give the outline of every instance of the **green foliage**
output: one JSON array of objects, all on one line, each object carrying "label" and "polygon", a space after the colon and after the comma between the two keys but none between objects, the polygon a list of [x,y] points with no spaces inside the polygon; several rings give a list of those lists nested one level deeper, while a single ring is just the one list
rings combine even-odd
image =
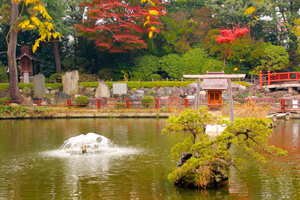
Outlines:
[{"label": "green foliage", "polygon": [[79,96],[75,98],[76,103],[77,105],[81,105],[86,106],[89,102],[89,98],[87,96],[81,95],[83,96]]},{"label": "green foliage", "polygon": [[157,74],[151,74],[150,77],[151,81],[152,79],[155,80],[156,80],[156,81],[161,79],[161,75]]},{"label": "green foliage", "polygon": [[[207,53],[202,49],[198,48],[191,50],[182,55],[176,54],[170,54],[161,58],[160,63],[161,67],[163,71],[167,72],[168,76],[175,79],[180,79],[182,78],[184,74],[201,74],[203,73],[203,69],[207,67],[206,63],[210,60]],[[215,67],[214,65],[213,68]]]},{"label": "green foliage", "polygon": [[23,116],[27,114],[28,109],[27,107],[17,106],[0,106],[0,116],[6,116],[19,117]]},{"label": "green foliage", "polygon": [[5,66],[1,64],[3,63],[0,61],[0,83],[4,83],[8,81],[8,77]]},{"label": "green foliage", "polygon": [[86,74],[80,73],[79,78],[79,82],[91,82],[98,81],[98,76],[95,74]]},{"label": "green foliage", "polygon": [[60,73],[53,73],[55,74],[51,74],[49,78],[49,81],[50,83],[54,83],[58,82],[58,83],[62,81],[62,74]]},{"label": "green foliage", "polygon": [[117,102],[114,106],[117,110],[118,109],[126,108],[126,104],[121,102]]},{"label": "green foliage", "polygon": [[272,130],[270,125],[271,121],[266,119],[257,119],[253,118],[241,119],[236,120],[234,124],[229,124],[227,128],[218,136],[211,138],[203,132],[206,124],[225,123],[220,121],[204,110],[201,109],[198,111],[188,109],[177,116],[172,116],[167,120],[167,124],[163,130],[163,133],[182,132],[188,132],[192,134],[184,140],[185,141],[176,145],[172,148],[172,156],[178,159],[180,155],[188,153],[192,155],[182,166],[175,168],[168,178],[178,185],[190,186],[195,187],[205,188],[214,181],[213,177],[216,166],[220,167],[225,176],[230,177],[229,166],[241,167],[241,164],[246,162],[245,159],[237,157],[233,158],[230,149],[231,145],[232,145],[243,150],[252,158],[259,162],[266,162],[265,154],[261,154],[262,151],[272,155],[286,155],[287,152],[281,149],[268,144],[268,138],[271,136]]},{"label": "green foliage", "polygon": [[259,75],[259,71],[263,71],[263,73],[267,73],[268,71],[273,72],[284,70],[288,67],[289,63],[289,56],[285,48],[284,47],[272,45],[271,43],[267,43],[269,44],[265,45],[264,52],[263,56],[260,59],[260,65],[253,68],[255,69],[251,72],[254,75]]},{"label": "green foliage", "polygon": [[97,74],[98,74],[99,78],[102,80],[110,80],[112,77],[112,70],[109,68],[104,68],[100,70],[99,70]]},{"label": "green foliage", "polygon": [[3,97],[5,98],[0,98],[0,105],[6,105],[6,101],[8,100],[12,100],[9,98]]},{"label": "green foliage", "polygon": [[141,57],[136,58],[133,60],[134,66],[130,73],[132,81],[133,80],[139,80],[137,79],[144,80],[149,80],[150,75],[159,71],[159,58],[155,56],[150,55],[146,55]]},{"label": "green foliage", "polygon": [[154,100],[155,101],[153,96],[146,96],[142,98],[141,102],[143,106],[143,107],[147,107],[147,108],[152,106],[154,104]]}]

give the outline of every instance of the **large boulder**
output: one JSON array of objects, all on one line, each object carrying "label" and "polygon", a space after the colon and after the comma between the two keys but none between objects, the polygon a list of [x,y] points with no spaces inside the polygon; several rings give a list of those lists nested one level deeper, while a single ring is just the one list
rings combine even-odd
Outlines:
[{"label": "large boulder", "polygon": [[63,88],[63,92],[64,92],[69,95],[78,94],[78,88],[79,74],[77,70],[73,71],[64,73],[66,74],[62,77]]},{"label": "large boulder", "polygon": [[95,97],[99,99],[104,98],[110,98],[110,93],[109,88],[105,82],[103,81],[99,81],[99,84],[96,90],[96,92]]}]

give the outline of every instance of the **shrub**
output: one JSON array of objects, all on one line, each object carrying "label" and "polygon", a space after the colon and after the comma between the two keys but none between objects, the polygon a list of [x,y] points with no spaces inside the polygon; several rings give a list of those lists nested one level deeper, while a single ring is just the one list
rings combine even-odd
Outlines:
[{"label": "shrub", "polygon": [[150,75],[150,77],[151,81],[152,79],[156,80],[160,80],[161,78],[162,77],[158,74],[154,74]]},{"label": "shrub", "polygon": [[144,108],[145,107],[150,107],[153,103],[154,105],[154,101],[155,101],[153,96],[146,96],[142,98],[141,102]]},{"label": "shrub", "polygon": [[52,83],[61,82],[62,78],[62,74],[60,73],[53,73],[55,74],[51,74],[49,78],[49,82]]},{"label": "shrub", "polygon": [[135,58],[133,62],[134,62],[134,68],[130,71],[133,71],[129,74],[131,75],[131,80],[139,80],[137,79],[144,80],[149,80],[150,75],[159,71],[159,58],[155,56],[151,55],[146,55],[144,56]]},{"label": "shrub", "polygon": [[86,106],[89,102],[89,98],[88,97],[83,95],[84,96],[79,96],[75,98],[75,99],[77,105],[81,105]]}]

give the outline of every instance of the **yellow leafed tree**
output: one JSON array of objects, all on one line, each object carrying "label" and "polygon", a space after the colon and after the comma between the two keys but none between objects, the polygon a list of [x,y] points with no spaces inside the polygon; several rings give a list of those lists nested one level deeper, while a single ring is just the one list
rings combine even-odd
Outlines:
[{"label": "yellow leafed tree", "polygon": [[[9,15],[8,20],[10,27],[9,31],[6,37],[7,47],[7,56],[9,71],[9,75],[10,95],[12,100],[16,100],[19,102],[23,100],[23,98],[20,93],[18,85],[18,76],[16,58],[16,52],[18,28],[17,25],[22,15],[25,7],[32,5],[35,12],[38,13],[38,17],[34,16],[34,13],[29,19],[22,22],[18,25],[22,30],[33,30],[37,29],[39,34],[39,38],[35,42],[33,48],[33,52],[35,52],[37,48],[40,44],[40,42],[54,38],[62,37],[62,35],[54,30],[51,17],[48,13],[46,9],[43,5],[39,0],[11,0],[10,3]],[[19,4],[23,8],[19,14]]]}]

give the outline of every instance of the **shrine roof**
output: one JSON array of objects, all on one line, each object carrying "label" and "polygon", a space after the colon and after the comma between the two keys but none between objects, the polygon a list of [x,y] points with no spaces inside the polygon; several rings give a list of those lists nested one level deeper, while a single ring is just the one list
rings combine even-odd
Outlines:
[{"label": "shrine roof", "polygon": [[18,56],[17,56],[16,60],[20,60],[25,56],[26,56],[32,60],[40,61],[35,57],[36,56],[31,55],[29,47],[25,45],[25,46],[22,47],[21,54]]}]

